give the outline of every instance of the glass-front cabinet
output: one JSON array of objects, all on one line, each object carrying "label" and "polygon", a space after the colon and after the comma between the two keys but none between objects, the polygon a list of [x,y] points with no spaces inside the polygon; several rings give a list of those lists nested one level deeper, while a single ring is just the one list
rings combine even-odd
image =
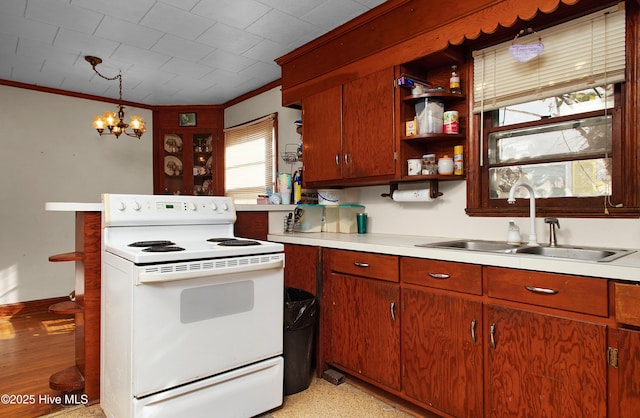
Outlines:
[{"label": "glass-front cabinet", "polygon": [[162,158],[163,170],[162,183],[160,193],[165,194],[214,195],[216,176],[216,158],[213,159],[216,142],[217,133],[215,129],[201,130],[167,130],[160,133],[162,144],[163,160]]}]

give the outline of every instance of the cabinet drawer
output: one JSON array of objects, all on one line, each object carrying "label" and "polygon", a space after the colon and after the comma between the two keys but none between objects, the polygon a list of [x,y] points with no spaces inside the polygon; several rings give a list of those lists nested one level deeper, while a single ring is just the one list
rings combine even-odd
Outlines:
[{"label": "cabinet drawer", "polygon": [[608,285],[607,280],[603,279],[548,273],[492,267],[485,267],[485,275],[487,282],[489,297],[497,298],[530,304],[606,317],[608,316]]},{"label": "cabinet drawer", "polygon": [[401,278],[404,283],[408,283],[473,294],[482,295],[482,266],[479,265],[406,257],[401,259]]},{"label": "cabinet drawer", "polygon": [[324,264],[327,271],[337,272],[377,279],[395,282],[399,282],[399,262],[397,256],[386,255],[371,253],[329,249],[324,251]]},{"label": "cabinet drawer", "polygon": [[640,326],[640,286],[638,285],[621,283],[614,283],[615,313],[615,317],[617,322],[635,326]]}]

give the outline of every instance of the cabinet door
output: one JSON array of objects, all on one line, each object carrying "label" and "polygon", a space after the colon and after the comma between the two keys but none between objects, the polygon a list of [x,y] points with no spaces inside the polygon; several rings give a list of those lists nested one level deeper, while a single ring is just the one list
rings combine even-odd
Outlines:
[{"label": "cabinet door", "polygon": [[396,390],[400,390],[400,322],[397,309],[399,298],[399,289],[397,284],[334,273],[325,278],[323,301],[323,317],[326,322],[326,334],[329,340],[326,346],[325,360],[349,372]]},{"label": "cabinet door", "polygon": [[640,332],[624,329],[618,329],[618,378],[619,400],[619,418],[628,418],[637,417],[640,410],[640,399],[638,385],[640,381]]},{"label": "cabinet door", "polygon": [[303,179],[304,183],[341,179],[342,175],[342,86],[337,86],[304,99],[302,103],[303,107],[303,168],[304,172]]},{"label": "cabinet door", "polygon": [[344,85],[343,126],[344,143],[343,148],[345,169],[344,178],[353,178],[395,175],[395,145],[393,120],[394,110],[394,75],[393,68],[388,68],[353,81]]},{"label": "cabinet door", "polygon": [[606,325],[599,324],[493,305],[488,305],[488,326],[487,373],[487,416],[604,417],[607,413]]},{"label": "cabinet door", "polygon": [[285,244],[284,247],[286,264],[284,274],[284,280],[285,286],[301,289],[316,295],[317,272],[319,260],[319,256],[320,248],[315,246],[310,246],[289,244]]},{"label": "cabinet door", "polygon": [[483,391],[482,381],[483,359],[482,339],[479,333],[482,326],[482,303],[444,294],[436,294],[428,290],[409,288],[403,288],[402,293],[402,355],[403,361],[402,382],[404,393],[422,403],[456,417],[481,417],[483,413]]}]

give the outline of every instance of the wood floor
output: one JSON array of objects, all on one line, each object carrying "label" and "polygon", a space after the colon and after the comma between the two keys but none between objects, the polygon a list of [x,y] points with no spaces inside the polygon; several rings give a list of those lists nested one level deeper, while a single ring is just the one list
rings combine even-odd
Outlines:
[{"label": "wood floor", "polygon": [[0,418],[24,418],[39,417],[65,408],[55,402],[65,399],[59,393],[49,388],[49,376],[75,364],[74,333],[74,319],[72,315],[68,316],[41,312],[10,316],[0,316]]}]

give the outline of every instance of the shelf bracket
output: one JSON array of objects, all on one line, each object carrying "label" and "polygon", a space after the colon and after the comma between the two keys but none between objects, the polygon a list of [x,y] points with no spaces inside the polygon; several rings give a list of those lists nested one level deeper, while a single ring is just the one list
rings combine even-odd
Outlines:
[{"label": "shelf bracket", "polygon": [[[430,197],[434,199],[439,197],[444,194],[438,190],[438,184],[439,184],[438,180],[429,180]],[[398,183],[389,183],[389,193],[382,193],[380,197],[384,197],[392,199],[394,193],[398,188]]]},{"label": "shelf bracket", "polygon": [[429,181],[430,187],[430,197],[435,199],[443,195],[443,193],[438,191],[438,186],[439,182],[436,180],[431,180]]}]

